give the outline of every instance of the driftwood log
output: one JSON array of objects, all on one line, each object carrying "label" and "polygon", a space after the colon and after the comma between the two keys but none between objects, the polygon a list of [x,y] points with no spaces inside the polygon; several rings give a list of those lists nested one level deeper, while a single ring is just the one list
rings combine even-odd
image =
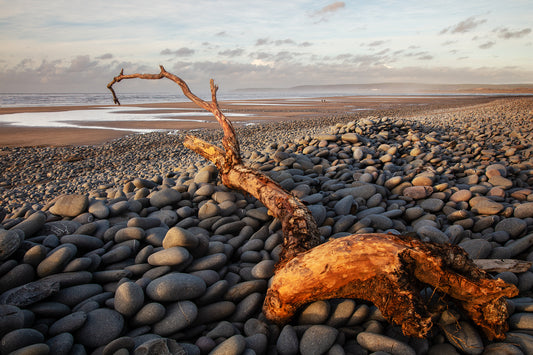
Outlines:
[{"label": "driftwood log", "polygon": [[447,295],[458,307],[463,309],[490,339],[503,339],[508,328],[507,324],[508,312],[506,298],[518,295],[518,288],[499,279],[495,280],[472,261],[462,249],[456,246],[421,242],[413,238],[386,234],[363,234],[334,239],[321,244],[317,226],[308,208],[300,201],[267,176],[260,172],[243,165],[238,142],[233,126],[220,109],[216,98],[217,86],[210,82],[212,100],[207,102],[194,95],[182,79],[168,72],[161,65],[159,74],[119,74],[107,86],[112,92],[115,103],[120,104],[112,86],[124,79],[157,79],[168,78],[180,86],[185,96],[197,105],[213,114],[224,131],[223,149],[191,135],[185,138],[184,145],[214,163],[218,169],[223,184],[230,188],[243,190],[260,200],[282,224],[283,239],[282,252],[264,302],[263,311],[268,319],[279,324],[287,323],[301,306],[313,301],[337,298],[356,298],[373,302],[388,320],[401,326],[404,335],[422,337],[427,335],[433,324],[432,316],[421,297],[421,289],[431,285],[436,293]]}]

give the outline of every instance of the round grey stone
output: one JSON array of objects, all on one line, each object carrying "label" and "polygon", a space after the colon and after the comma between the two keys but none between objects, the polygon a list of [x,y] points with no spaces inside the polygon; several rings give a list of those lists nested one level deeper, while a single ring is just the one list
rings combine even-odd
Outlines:
[{"label": "round grey stone", "polygon": [[73,194],[68,195],[61,195],[56,201],[53,206],[49,209],[51,213],[65,217],[75,217],[82,213],[86,211],[89,204],[88,197],[85,195]]},{"label": "round grey stone", "polygon": [[44,342],[44,335],[40,332],[34,329],[28,328],[20,328],[12,331],[3,336],[0,345],[0,352],[3,354],[7,354],[30,345]]},{"label": "round grey stone", "polygon": [[131,320],[132,324],[139,326],[146,325],[150,325],[159,321],[164,317],[166,312],[166,308],[161,304],[156,302],[152,302],[145,305],[135,314]]},{"label": "round grey stone", "polygon": [[509,319],[509,325],[511,329],[532,330],[533,330],[533,314],[531,313],[523,312],[525,313],[516,313],[512,315]]},{"label": "round grey stone", "polygon": [[143,306],[144,302],[144,293],[142,288],[137,284],[131,281],[127,281],[119,285],[115,292],[114,305],[115,310],[127,317],[130,317],[137,313],[138,310]]},{"label": "round grey stone", "polygon": [[170,188],[166,188],[152,194],[150,198],[150,204],[155,207],[160,208],[169,205],[174,205],[180,201],[182,197],[180,192],[174,189]]},{"label": "round grey stone", "polygon": [[23,231],[16,229],[7,231],[3,229],[0,229],[0,261],[5,260],[18,250],[24,239],[24,235]]},{"label": "round grey stone", "polygon": [[211,255],[205,256],[194,260],[191,265],[187,268],[187,272],[191,272],[210,269],[213,270],[217,270],[226,265],[227,261],[227,255],[224,253],[216,253]]},{"label": "round grey stone", "polygon": [[298,354],[299,348],[299,340],[297,335],[294,329],[291,325],[285,325],[281,331],[276,343],[276,348],[278,352],[282,355],[294,355]]},{"label": "round grey stone", "polygon": [[251,273],[252,271],[252,276],[258,279],[267,279],[271,278],[274,274],[274,270],[276,262],[273,260],[262,260],[253,267]]},{"label": "round grey stone", "polygon": [[87,235],[77,234],[71,234],[60,237],[60,241],[62,244],[69,243],[76,245],[79,249],[86,250],[92,250],[100,248],[104,245],[104,242],[100,239],[96,237]]},{"label": "round grey stone", "polygon": [[448,236],[443,232],[437,228],[430,225],[423,225],[416,229],[417,234],[422,238],[422,239],[427,238],[429,241],[442,244],[450,242],[449,241]]},{"label": "round grey stone", "polygon": [[68,333],[62,333],[48,339],[45,344],[48,345],[50,350],[50,354],[65,355],[69,355],[72,348],[74,344],[74,338],[72,334]]},{"label": "round grey stone", "polygon": [[527,231],[527,223],[523,219],[517,218],[511,217],[513,218],[506,218],[497,223],[495,227],[495,232],[501,231],[505,231],[509,234],[511,238],[516,238],[520,236]]},{"label": "round grey stone", "polygon": [[335,204],[334,209],[336,214],[339,215],[345,215],[349,214],[354,201],[354,197],[351,195],[347,195],[341,199]]},{"label": "round grey stone", "polygon": [[59,319],[53,323],[50,327],[48,331],[49,335],[54,336],[63,333],[72,333],[83,326],[87,319],[87,314],[82,311],[78,311],[69,314]]},{"label": "round grey stone", "polygon": [[299,347],[302,354],[317,355],[323,354],[327,352],[334,344],[338,334],[338,330],[332,327],[324,325],[313,325],[306,330],[303,335],[301,339]]},{"label": "round grey stone", "polygon": [[473,326],[469,323],[465,321],[459,321],[459,324],[455,323],[444,326],[445,335],[449,342],[455,347],[461,351],[467,354],[472,354],[474,355],[482,353],[484,348],[481,336]]},{"label": "round grey stone", "polygon": [[483,239],[470,239],[472,240],[467,240],[460,243],[459,242],[459,246],[465,250],[472,259],[480,259],[487,258],[490,254],[492,250],[492,245],[487,241]]},{"label": "round grey stone", "polygon": [[99,308],[88,313],[86,322],[75,334],[75,341],[90,348],[96,348],[107,344],[118,337],[122,332],[124,325],[124,320],[121,314],[113,310],[105,308]]},{"label": "round grey stone", "polygon": [[329,302],[325,301],[315,301],[307,306],[303,309],[297,322],[302,325],[309,324],[322,324],[328,319],[330,311],[330,306]]},{"label": "round grey stone", "polygon": [[168,336],[191,325],[197,317],[198,313],[198,308],[192,301],[180,301],[179,302],[173,303],[166,307],[166,313],[163,319],[154,324],[152,328],[154,333],[163,336]]},{"label": "round grey stone", "polygon": [[210,355],[239,355],[243,353],[246,347],[246,343],[245,338],[241,335],[234,335],[221,343],[213,349],[210,353]]},{"label": "round grey stone", "polygon": [[178,246],[186,248],[191,250],[197,247],[199,243],[198,238],[194,234],[183,228],[175,226],[175,227],[170,228],[166,234],[162,244],[163,248],[167,249],[173,247]]},{"label": "round grey stone", "polygon": [[185,262],[191,257],[187,249],[179,246],[175,246],[168,249],[164,249],[154,253],[150,254],[147,260],[150,265],[159,266],[169,265],[170,266],[183,264]]},{"label": "round grey stone", "polygon": [[515,207],[514,212],[514,217],[521,218],[528,218],[533,217],[533,202],[528,202],[519,205]]},{"label": "round grey stone", "polygon": [[68,262],[72,260],[75,256],[77,252],[77,247],[73,244],[67,243],[58,248],[42,261],[37,267],[37,273],[40,278],[53,274],[61,272]]},{"label": "round grey stone", "polygon": [[183,273],[174,272],[160,277],[150,282],[146,288],[146,294],[153,300],[162,302],[171,301],[176,301],[192,299],[199,297],[206,291],[206,284],[204,280],[196,276]]},{"label": "round grey stone", "polygon": [[365,331],[358,334],[357,337],[357,342],[363,347],[373,352],[383,351],[395,355],[416,355],[415,350],[408,345],[398,340],[389,337],[384,335],[368,332]]}]

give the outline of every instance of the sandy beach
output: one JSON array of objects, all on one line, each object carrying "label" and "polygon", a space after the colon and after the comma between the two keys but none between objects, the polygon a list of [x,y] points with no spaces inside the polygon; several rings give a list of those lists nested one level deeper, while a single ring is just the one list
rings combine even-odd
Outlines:
[{"label": "sandy beach", "polygon": [[[27,127],[0,122],[0,146],[10,147],[21,146],[55,146],[100,144],[121,137],[135,133],[134,130],[160,131],[186,130],[206,128],[216,128],[217,124],[213,117],[207,115],[191,103],[182,102],[178,103],[165,103],[116,106],[8,107],[0,107],[0,119],[11,117],[10,114],[26,115],[23,119],[39,119],[39,114],[61,113],[63,115],[70,113],[74,117],[81,112],[121,108],[119,112],[146,117],[150,115],[164,115],[165,120],[151,119],[144,121],[133,120],[127,121],[97,120],[76,122],[86,128],[52,127]],[[384,96],[332,97],[301,99],[273,99],[220,102],[221,108],[237,127],[252,124],[293,120],[304,120],[314,118],[338,116],[369,112],[373,110],[401,110],[416,112],[431,107],[458,106],[487,102],[495,97],[460,95],[461,96],[446,95],[444,96]],[[97,124],[100,129],[90,129]]]}]

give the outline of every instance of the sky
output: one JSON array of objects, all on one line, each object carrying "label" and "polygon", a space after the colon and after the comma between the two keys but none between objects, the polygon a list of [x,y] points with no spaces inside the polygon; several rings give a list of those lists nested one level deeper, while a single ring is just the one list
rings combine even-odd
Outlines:
[{"label": "sky", "polygon": [[[232,90],[242,88],[286,88],[301,85],[319,85],[393,82],[459,84],[465,83],[494,84],[533,83],[533,2],[529,0],[466,0],[399,1],[377,0],[370,1],[240,0],[130,0],[126,1],[76,0],[0,0],[0,92],[105,92],[107,83],[124,68],[124,73],[159,73],[159,65],[187,81],[193,90],[204,90],[212,77],[221,89]],[[163,92],[175,89],[175,84],[159,81],[129,80],[120,84],[122,91],[154,91]]]}]

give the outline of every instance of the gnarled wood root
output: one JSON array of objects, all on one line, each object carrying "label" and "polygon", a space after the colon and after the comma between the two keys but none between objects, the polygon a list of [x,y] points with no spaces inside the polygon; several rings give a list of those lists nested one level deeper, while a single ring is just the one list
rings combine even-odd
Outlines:
[{"label": "gnarled wood root", "polygon": [[425,284],[451,296],[483,330],[490,339],[502,339],[507,328],[507,304],[505,298],[518,295],[518,288],[501,280],[493,280],[483,271],[477,268],[462,249],[455,246],[426,243],[407,237],[384,234],[359,234],[332,240],[297,256],[276,272],[264,302],[263,311],[268,319],[280,324],[288,321],[302,305],[313,301],[336,298],[357,298],[373,302],[387,319],[396,324],[400,324],[405,335],[420,337],[426,336],[432,326],[431,316],[420,296],[420,289]]}]

